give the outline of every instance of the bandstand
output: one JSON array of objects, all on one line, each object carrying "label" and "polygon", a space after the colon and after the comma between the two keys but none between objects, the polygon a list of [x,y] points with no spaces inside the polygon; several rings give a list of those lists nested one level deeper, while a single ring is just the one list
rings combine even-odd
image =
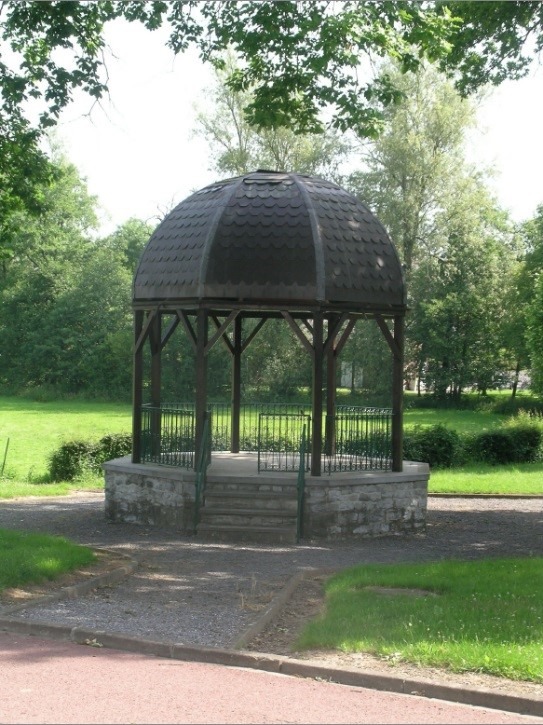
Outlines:
[{"label": "bandstand", "polygon": [[[419,531],[425,527],[428,471],[426,464],[402,461],[403,348],[406,295],[401,263],[383,226],[365,205],[336,184],[318,178],[283,172],[259,171],[206,186],[179,204],[155,230],[142,255],[135,274],[133,291],[134,337],[133,456],[106,463],[106,516],[111,520],[175,527],[181,532],[218,539],[287,542],[303,539],[363,537]],[[312,361],[312,396],[310,406],[269,405],[260,407],[242,402],[242,356],[269,319],[279,319],[288,325]],[[336,404],[336,378],[339,355],[360,319],[373,320],[387,342],[392,360],[391,408],[347,408]],[[194,400],[173,403],[162,382],[162,353],[173,335],[185,334],[194,350],[196,363]],[[216,344],[223,344],[232,362],[231,404],[226,408],[208,402],[208,354]],[[144,366],[144,351],[151,362]]]}]

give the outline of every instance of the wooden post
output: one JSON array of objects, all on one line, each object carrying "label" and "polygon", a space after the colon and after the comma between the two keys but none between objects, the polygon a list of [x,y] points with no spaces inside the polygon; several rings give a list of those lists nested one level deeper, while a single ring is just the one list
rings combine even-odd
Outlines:
[{"label": "wooden post", "polygon": [[392,405],[392,470],[400,473],[403,469],[403,369],[404,347],[404,315],[396,315],[394,319],[394,340],[396,344],[396,351],[393,358]]},{"label": "wooden post", "polygon": [[240,417],[241,395],[241,368],[242,346],[242,319],[239,315],[234,322],[234,338],[232,364],[232,388],[231,411],[231,453],[238,453],[240,449]]},{"label": "wooden post", "polygon": [[151,351],[151,405],[152,409],[151,416],[151,444],[153,460],[160,460],[161,456],[161,431],[162,418],[160,409],[161,405],[161,334],[162,330],[161,323],[161,314],[159,311],[153,320],[150,331]]},{"label": "wooden post", "polygon": [[[335,437],[336,427],[335,423],[336,411],[336,387],[337,355],[335,349],[335,333],[334,339],[329,341],[327,357],[327,362],[326,409],[325,451],[327,456],[333,456],[335,453]],[[332,332],[336,323],[335,316],[330,319],[328,324],[329,334],[333,334]]]},{"label": "wooden post", "polygon": [[324,355],[323,346],[323,316],[322,312],[316,312],[314,316],[313,325],[313,374],[312,397],[312,433],[311,474],[314,476],[321,476],[322,436],[322,423],[323,403],[322,398],[323,376],[323,359]]},{"label": "wooden post", "polygon": [[204,309],[199,309],[197,315],[196,365],[196,402],[195,406],[196,418],[195,463],[195,467],[197,466],[200,452],[203,440],[203,433],[205,420],[207,412],[207,356],[205,350],[207,344],[208,332],[208,312]]},{"label": "wooden post", "polygon": [[134,332],[133,377],[133,404],[132,427],[132,463],[141,463],[142,408],[142,388],[143,366],[143,356],[142,347],[137,345],[140,336],[143,328],[144,311],[137,310],[134,315]]}]

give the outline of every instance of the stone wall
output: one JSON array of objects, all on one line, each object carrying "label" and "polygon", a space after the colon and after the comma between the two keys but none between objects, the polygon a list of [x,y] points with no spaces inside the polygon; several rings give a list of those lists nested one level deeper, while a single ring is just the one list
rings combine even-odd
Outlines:
[{"label": "stone wall", "polygon": [[172,527],[182,531],[192,531],[194,506],[194,472],[170,467],[136,464],[132,464],[129,456],[104,463],[105,483],[105,519],[115,522],[137,523],[165,527]]},{"label": "stone wall", "polygon": [[[364,472],[338,473],[331,476],[313,477],[306,478],[303,529],[303,538],[325,540],[373,537],[394,534],[407,534],[425,531],[429,472],[427,464],[404,462],[403,473],[381,472]],[[195,472],[171,467],[132,464],[129,457],[104,463],[105,479],[105,515],[109,521],[172,527],[183,533],[192,533],[193,529]],[[252,490],[260,498],[267,491],[273,497],[273,490],[283,491],[285,486],[292,491],[295,500],[296,474],[279,474],[277,480],[255,473],[212,477],[218,481],[224,478],[231,483],[223,484],[227,489]]]},{"label": "stone wall", "polygon": [[427,497],[429,470],[426,464],[405,463],[405,473],[372,474],[366,473],[362,475],[340,474],[327,478],[309,478],[306,485],[304,533],[307,537],[328,539],[359,538],[396,534],[403,534],[424,531],[426,523]]}]

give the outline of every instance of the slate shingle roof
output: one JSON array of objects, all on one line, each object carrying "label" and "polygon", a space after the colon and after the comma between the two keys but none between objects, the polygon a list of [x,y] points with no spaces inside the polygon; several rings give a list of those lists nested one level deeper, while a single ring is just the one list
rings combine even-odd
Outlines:
[{"label": "slate shingle roof", "polygon": [[180,203],[163,221],[152,235],[142,255],[134,280],[134,304],[160,301],[169,303],[190,300],[242,300],[251,304],[330,304],[347,305],[352,311],[379,308],[405,308],[405,290],[401,266],[395,249],[384,228],[366,206],[336,184],[318,178],[288,173],[259,171],[237,178],[225,180],[203,188]]}]

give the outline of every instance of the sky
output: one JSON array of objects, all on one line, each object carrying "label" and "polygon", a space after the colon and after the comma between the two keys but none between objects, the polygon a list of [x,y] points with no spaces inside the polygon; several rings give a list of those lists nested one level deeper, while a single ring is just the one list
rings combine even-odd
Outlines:
[{"label": "sky", "polygon": [[[203,139],[194,135],[196,107],[203,108],[214,81],[211,67],[202,65],[194,51],[176,56],[165,46],[165,34],[161,31],[149,32],[139,25],[120,20],[111,25],[106,34],[109,97],[93,107],[89,97],[77,96],[73,104],[62,114],[56,134],[68,157],[86,179],[90,193],[97,196],[100,206],[101,233],[107,234],[131,217],[157,222],[163,214],[194,191],[216,180],[218,173],[211,171],[207,145]],[[471,134],[467,160],[496,169],[489,184],[503,207],[508,210],[516,222],[532,217],[543,199],[543,69],[535,64],[529,77],[518,81],[508,81],[492,92],[478,110],[478,130]]]}]

